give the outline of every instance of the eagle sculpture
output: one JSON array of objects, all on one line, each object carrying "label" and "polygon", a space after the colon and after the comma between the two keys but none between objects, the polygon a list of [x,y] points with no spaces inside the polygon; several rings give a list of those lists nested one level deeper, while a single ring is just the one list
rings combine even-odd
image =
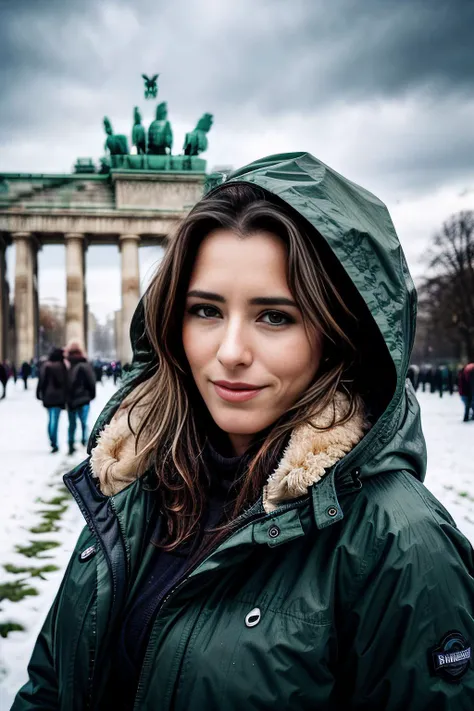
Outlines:
[{"label": "eagle sculpture", "polygon": [[144,80],[145,84],[145,99],[150,98],[156,98],[158,91],[157,81],[160,74],[156,74],[151,78],[144,74],[141,75]]}]

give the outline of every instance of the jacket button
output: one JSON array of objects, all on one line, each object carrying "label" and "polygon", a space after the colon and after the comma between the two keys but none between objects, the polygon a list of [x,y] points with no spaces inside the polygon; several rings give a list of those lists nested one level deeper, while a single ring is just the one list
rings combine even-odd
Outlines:
[{"label": "jacket button", "polygon": [[277,538],[280,534],[281,531],[280,530],[278,526],[274,525],[269,528],[268,533],[269,537],[273,539]]},{"label": "jacket button", "polygon": [[97,550],[95,546],[91,546],[82,551],[79,555],[79,561],[83,563],[86,562],[96,554]]},{"label": "jacket button", "polygon": [[338,509],[335,507],[329,507],[327,510],[327,515],[331,517],[335,517],[338,513]]},{"label": "jacket button", "polygon": [[260,622],[261,616],[261,612],[258,607],[251,610],[246,616],[245,621],[246,626],[250,628],[256,626]]}]

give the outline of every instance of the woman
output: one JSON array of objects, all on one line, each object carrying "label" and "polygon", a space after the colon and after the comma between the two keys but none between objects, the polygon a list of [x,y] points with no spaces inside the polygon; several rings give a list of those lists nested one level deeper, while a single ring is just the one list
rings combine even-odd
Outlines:
[{"label": "woman", "polygon": [[305,153],[272,156],[239,170],[197,204],[178,231],[132,323],[134,362],[125,384],[105,408],[92,435],[92,457],[64,478],[88,521],[29,664],[30,679],[20,692],[12,709],[172,709],[176,711],[264,709],[473,709],[474,674],[470,666],[470,640],[473,636],[474,565],[472,549],[445,510],[422,485],[426,457],[416,398],[405,380],[415,328],[415,292],[392,223],[382,203]]},{"label": "woman", "polygon": [[82,445],[86,446],[88,436],[87,423],[91,401],[96,397],[96,381],[94,372],[91,365],[88,361],[80,343],[76,341],[70,341],[66,349],[69,366],[68,377],[68,417],[69,421],[68,436],[68,452],[71,456],[75,451],[75,437],[77,418],[80,422],[82,430]]},{"label": "woman", "polygon": [[58,428],[61,411],[66,406],[67,394],[67,370],[64,360],[64,354],[63,349],[54,347],[49,354],[48,359],[40,369],[36,394],[37,398],[42,401],[44,406],[48,412],[48,433],[51,449],[51,453],[56,453],[59,451],[58,444]]}]

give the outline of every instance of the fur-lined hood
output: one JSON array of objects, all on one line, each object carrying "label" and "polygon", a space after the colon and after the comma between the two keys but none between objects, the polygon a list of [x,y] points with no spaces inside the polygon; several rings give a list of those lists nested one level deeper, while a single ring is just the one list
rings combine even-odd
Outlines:
[{"label": "fur-lined hood", "polygon": [[[331,422],[341,420],[348,408],[348,399],[343,393],[337,393],[334,402],[329,405],[309,424],[301,425],[293,430],[290,440],[276,469],[270,476],[264,488],[263,495],[264,508],[268,512],[273,511],[281,503],[304,495],[310,487],[321,479],[329,468],[355,447],[368,429],[364,416],[362,401],[358,400],[356,412],[345,424],[330,427]],[[110,423],[105,427],[100,436],[96,447],[92,450],[91,463],[94,476],[99,479],[101,492],[108,496],[115,495],[137,478],[137,457],[135,453],[135,438],[129,426],[128,409],[125,402]],[[135,431],[138,424],[139,415],[135,411],[132,426]]]}]

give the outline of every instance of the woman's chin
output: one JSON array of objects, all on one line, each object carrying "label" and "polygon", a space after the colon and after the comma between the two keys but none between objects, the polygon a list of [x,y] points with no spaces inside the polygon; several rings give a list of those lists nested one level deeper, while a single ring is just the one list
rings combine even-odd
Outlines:
[{"label": "woman's chin", "polygon": [[251,436],[265,429],[274,421],[268,418],[254,417],[249,413],[243,413],[229,415],[224,413],[214,412],[211,415],[215,423],[220,429],[229,434],[240,436]]}]

